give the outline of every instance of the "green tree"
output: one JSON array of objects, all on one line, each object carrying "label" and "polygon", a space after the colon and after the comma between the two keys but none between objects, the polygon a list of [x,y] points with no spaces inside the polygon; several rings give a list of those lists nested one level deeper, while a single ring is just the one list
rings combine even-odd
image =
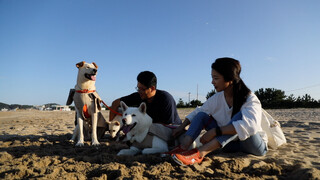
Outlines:
[{"label": "green tree", "polygon": [[199,100],[192,100],[190,103],[191,107],[193,107],[202,106],[202,102]]},{"label": "green tree", "polygon": [[216,93],[215,89],[211,90],[211,91],[207,93],[206,98],[207,99],[208,99]]},{"label": "green tree", "polygon": [[183,102],[182,98],[179,98],[179,100],[177,104],[177,106],[178,108],[185,107],[185,103]]},{"label": "green tree", "polygon": [[288,102],[292,102],[292,103],[296,101],[296,99],[293,94],[290,94],[290,95],[286,97],[286,99]]},{"label": "green tree", "polygon": [[258,97],[263,107],[270,108],[279,108],[284,102],[285,97],[286,99],[285,92],[274,88],[267,88],[265,89],[261,88],[257,91],[255,91],[256,96]]},{"label": "green tree", "polygon": [[311,97],[309,94],[306,94],[302,97],[302,101],[306,103],[312,102],[316,101],[312,98]]}]

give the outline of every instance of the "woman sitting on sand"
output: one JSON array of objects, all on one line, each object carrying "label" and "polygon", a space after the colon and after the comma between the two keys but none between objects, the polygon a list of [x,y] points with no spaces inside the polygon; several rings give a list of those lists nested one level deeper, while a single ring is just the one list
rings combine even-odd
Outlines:
[{"label": "woman sitting on sand", "polygon": [[[173,136],[175,137],[183,132],[184,128],[191,123],[191,124],[181,145],[170,151],[171,156],[175,162],[181,165],[189,165],[202,162],[204,156],[211,152],[220,148],[225,152],[242,152],[261,156],[266,154],[267,150],[267,138],[261,127],[261,103],[254,93],[253,94],[240,77],[241,67],[239,61],[231,58],[218,58],[212,65],[212,82],[217,92],[204,103],[202,107],[196,109],[188,115],[182,125],[173,131]],[[199,135],[203,128],[207,131],[199,140],[204,145],[195,149],[187,150],[190,146]]]}]

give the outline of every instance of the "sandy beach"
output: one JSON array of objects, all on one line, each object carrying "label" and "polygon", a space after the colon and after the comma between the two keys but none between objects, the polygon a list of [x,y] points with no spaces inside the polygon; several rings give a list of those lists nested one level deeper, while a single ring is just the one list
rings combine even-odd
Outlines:
[{"label": "sandy beach", "polygon": [[[120,157],[116,156],[120,149],[127,148],[126,144],[112,141],[108,138],[108,134],[100,141],[101,146],[97,148],[91,146],[88,140],[84,147],[76,147],[68,141],[71,137],[74,127],[74,111],[69,112],[51,111],[23,110],[0,112],[0,179],[7,179],[320,179],[320,109],[284,109],[280,110],[267,110],[272,116],[280,122],[288,143],[275,150],[269,150],[266,156],[260,157],[239,153],[222,153],[217,152],[209,154],[201,164],[192,166],[180,166],[176,164],[168,157],[161,158],[159,154],[151,155],[139,155],[132,157]],[[179,114],[182,119],[193,109],[178,109]],[[103,111],[104,116],[108,119],[108,111]]]}]

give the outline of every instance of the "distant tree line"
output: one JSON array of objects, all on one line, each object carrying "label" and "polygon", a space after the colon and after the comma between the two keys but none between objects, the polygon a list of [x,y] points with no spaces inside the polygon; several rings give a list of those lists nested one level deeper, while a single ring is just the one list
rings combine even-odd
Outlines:
[{"label": "distant tree line", "polygon": [[[33,109],[36,107],[32,105],[28,105],[12,104],[7,104],[0,102],[0,110],[5,108],[6,109],[10,110],[19,109]],[[47,103],[49,104],[45,104],[44,107],[46,108],[51,107],[55,105],[60,105],[56,103]]]},{"label": "distant tree line", "polygon": [[[260,89],[254,92],[261,102],[263,108],[270,109],[292,108],[320,108],[320,100],[316,100],[313,98],[308,94],[306,94],[303,96],[294,97],[293,93],[292,95],[286,96],[284,91],[278,89],[272,88],[260,88]],[[198,100],[193,100],[189,102],[185,102],[180,98],[177,104],[177,108],[194,107],[200,106],[204,103]],[[216,93],[215,89],[207,93],[206,99],[210,98],[210,97]]]},{"label": "distant tree line", "polygon": [[[203,103],[199,100],[193,100],[189,102],[185,102],[181,99],[183,98],[180,98],[177,104],[177,108],[182,108],[195,107],[202,106]],[[207,93],[206,98],[207,99],[208,99],[216,93],[216,91],[215,90],[211,90],[211,91]]]},{"label": "distant tree line", "polygon": [[320,100],[316,100],[313,98],[308,94],[306,94],[301,97],[301,96],[296,97],[292,94],[288,96],[286,96],[284,91],[278,89],[272,88],[260,88],[259,90],[255,91],[256,96],[258,97],[261,102],[263,108],[273,109],[286,108],[319,108],[320,106]]},{"label": "distant tree line", "polygon": [[31,105],[26,105],[14,104],[8,105],[10,104],[1,103],[0,101],[0,110],[4,108],[7,109],[11,110],[12,109],[29,109],[34,107]]}]

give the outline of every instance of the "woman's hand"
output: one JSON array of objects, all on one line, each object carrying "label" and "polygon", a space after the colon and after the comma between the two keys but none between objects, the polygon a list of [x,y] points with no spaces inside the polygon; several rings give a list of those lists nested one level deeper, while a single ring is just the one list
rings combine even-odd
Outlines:
[{"label": "woman's hand", "polygon": [[212,129],[208,131],[200,138],[200,142],[203,144],[205,144],[212,140],[216,135],[216,128],[212,128]]}]

